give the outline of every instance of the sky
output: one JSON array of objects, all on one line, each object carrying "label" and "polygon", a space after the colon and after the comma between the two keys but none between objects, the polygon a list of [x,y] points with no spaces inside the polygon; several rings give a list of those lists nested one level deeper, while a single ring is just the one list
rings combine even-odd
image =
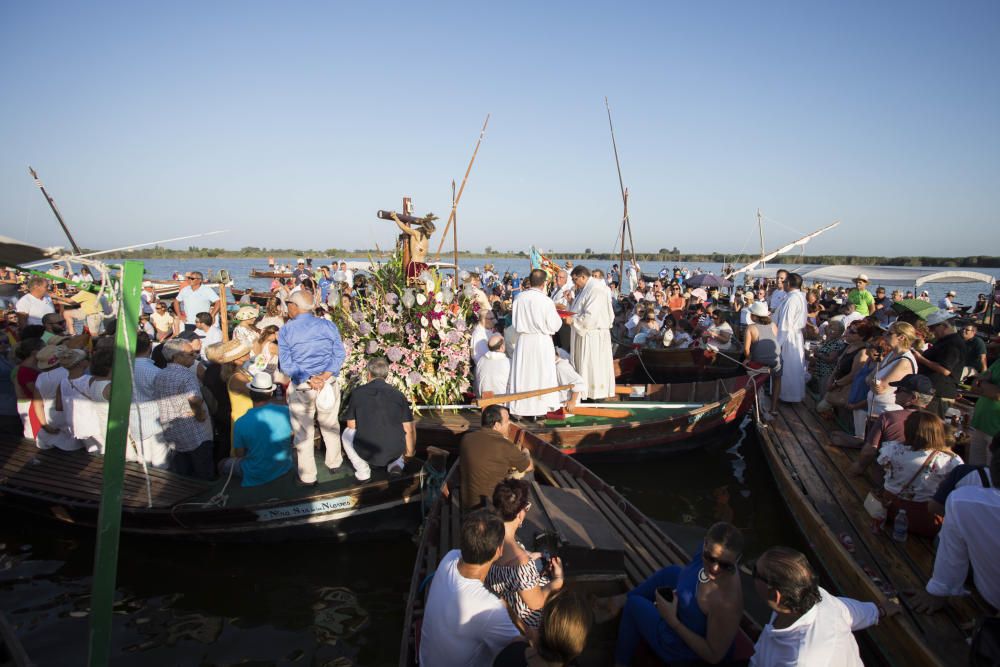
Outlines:
[{"label": "sky", "polygon": [[755,212],[760,208],[769,250],[838,219],[842,225],[809,243],[807,253],[956,256],[1000,253],[1000,4],[993,0],[964,2],[710,3],[655,2],[407,3],[273,2],[7,2],[0,2],[0,234],[41,245],[67,245],[60,229],[26,169],[34,166],[81,246],[109,248],[222,229],[228,233],[174,244],[218,247],[385,248],[395,243],[395,226],[374,216],[377,210],[399,208],[403,195],[412,197],[416,213],[448,217],[453,179],[460,184],[487,113],[490,122],[457,210],[459,245],[465,249],[612,251],[621,222],[622,204],[604,100],[610,101],[636,249],[753,254],[760,251]]}]

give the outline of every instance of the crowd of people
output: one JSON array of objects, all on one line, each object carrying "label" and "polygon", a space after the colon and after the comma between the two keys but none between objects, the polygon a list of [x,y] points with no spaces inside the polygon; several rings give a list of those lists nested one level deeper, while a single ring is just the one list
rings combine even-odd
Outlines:
[{"label": "crowd of people", "polygon": [[[950,294],[921,316],[892,305],[908,295],[868,289],[868,277],[859,274],[852,289],[805,287],[800,275],[778,270],[776,278],[729,293],[690,287],[691,274],[678,269],[647,281],[636,266],[608,271],[568,266],[500,276],[490,267],[444,280],[471,304],[469,350],[477,395],[515,394],[506,403],[483,409],[481,429],[465,435],[461,447],[462,545],[442,559],[429,594],[421,644],[422,664],[567,664],[582,651],[590,625],[615,618],[619,624],[616,660],[629,665],[641,640],[664,660],[721,661],[731,654],[744,605],[739,581],[743,538],[730,524],[714,525],[691,564],[664,569],[626,596],[593,601],[565,589],[562,562],[524,549],[515,534],[531,507],[525,479],[533,475],[531,458],[507,438],[511,418],[531,421],[585,401],[614,397],[613,340],[638,347],[698,347],[739,357],[771,374],[772,415],[784,404],[802,401],[809,386],[821,396],[820,410],[849,416],[853,433],[837,438],[837,444],[862,449],[852,472],[861,476],[874,461],[885,470],[882,487],[873,490],[871,508],[885,522],[906,509],[911,533],[939,538],[933,576],[912,604],[918,611],[937,611],[962,588],[971,563],[977,590],[991,604],[1000,608],[1000,572],[992,557],[1000,530],[1000,494],[992,485],[1000,427],[1000,361],[987,366],[986,348],[973,321],[958,321]],[[381,355],[368,359],[365,382],[342,404],[338,379],[346,355],[336,318],[365,298],[366,280],[343,265],[313,266],[302,260],[287,278],[276,278],[266,307],[243,301],[231,316],[232,331],[223,329],[219,296],[197,271],[188,272],[173,304],[159,300],[144,282],[126,458],[206,480],[222,475],[255,487],[294,472],[300,485],[317,485],[319,464],[336,471],[346,457],[358,481],[370,480],[374,470],[398,475],[416,451],[415,415],[403,394],[385,382],[389,366]],[[0,341],[4,429],[33,439],[41,449],[105,451],[116,322],[106,296],[86,288],[66,295],[57,280],[27,277],[23,293],[7,311]],[[820,587],[805,555],[777,546],[758,558],[752,572],[759,593],[774,613],[757,645],[754,664],[851,664],[861,664],[851,632],[876,623],[895,608],[835,597]],[[964,381],[979,395],[969,424],[955,418],[955,400]],[[89,278],[63,270],[67,280]]]}]

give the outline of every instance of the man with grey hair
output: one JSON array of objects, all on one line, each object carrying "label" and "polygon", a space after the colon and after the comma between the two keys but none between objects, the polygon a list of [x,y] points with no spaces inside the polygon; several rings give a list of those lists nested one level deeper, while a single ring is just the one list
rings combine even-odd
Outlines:
[{"label": "man with grey hair", "polygon": [[867,431],[863,446],[860,438],[853,438],[844,433],[838,433],[831,436],[833,444],[845,447],[861,447],[861,452],[849,471],[854,475],[863,475],[866,469],[877,456],[882,443],[892,441],[905,442],[904,424],[908,416],[916,411],[925,409],[934,397],[935,390],[930,380],[925,376],[917,374],[910,374],[897,381],[889,384],[896,389],[894,397],[896,404],[895,409],[887,410],[880,415]]},{"label": "man with grey hair", "polygon": [[18,324],[19,328],[32,325],[43,325],[43,317],[56,311],[51,298],[48,293],[48,287],[47,280],[40,276],[33,276],[27,280],[27,292],[17,300],[15,307],[18,318]]},{"label": "man with grey hair", "polygon": [[163,344],[163,355],[168,365],[156,375],[152,383],[152,392],[157,406],[164,439],[174,451],[170,464],[171,472],[210,480],[214,478],[215,469],[213,455],[213,430],[197,376],[189,370],[196,363],[197,353],[188,341],[181,339],[171,339]]},{"label": "man with grey hair", "polygon": [[330,471],[340,466],[343,458],[339,417],[340,393],[337,378],[346,355],[338,328],[331,321],[313,316],[314,295],[309,291],[301,290],[289,296],[287,304],[289,320],[279,331],[278,340],[280,370],[291,378],[287,399],[293,431],[299,479],[302,484],[312,485],[317,483],[314,438],[315,421],[318,421],[326,448],[325,464]]},{"label": "man with grey hair", "polygon": [[482,397],[486,394],[500,395],[505,394],[509,379],[511,364],[505,350],[505,343],[504,336],[500,334],[493,334],[487,341],[488,350],[475,366],[475,380],[474,389],[477,397]]},{"label": "man with grey hair", "polygon": [[384,381],[389,372],[389,364],[384,357],[375,357],[368,362],[367,369],[370,382],[355,389],[351,394],[345,415],[347,427],[343,434],[343,446],[356,470],[356,476],[359,481],[367,481],[371,475],[370,467],[387,467],[390,473],[402,472],[405,465],[404,457],[409,458],[415,455],[416,434],[413,415],[405,395]]},{"label": "man with grey hair", "polygon": [[183,320],[185,331],[195,331],[197,323],[197,314],[204,312],[208,312],[213,320],[219,312],[220,304],[219,298],[215,291],[203,284],[203,273],[193,270],[186,275],[189,284],[180,290],[174,302],[174,309],[177,316]]}]

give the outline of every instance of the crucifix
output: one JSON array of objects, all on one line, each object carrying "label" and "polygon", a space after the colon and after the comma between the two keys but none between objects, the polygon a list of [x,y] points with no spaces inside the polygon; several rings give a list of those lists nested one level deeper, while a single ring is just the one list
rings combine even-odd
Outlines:
[{"label": "crucifix", "polygon": [[414,216],[412,204],[410,197],[403,197],[403,203],[402,212],[379,210],[377,214],[378,218],[386,220],[393,220],[401,232],[396,246],[402,250],[404,273],[408,281],[417,277],[428,267],[427,260],[430,237],[436,229],[433,223],[438,217],[431,213],[422,217]]}]

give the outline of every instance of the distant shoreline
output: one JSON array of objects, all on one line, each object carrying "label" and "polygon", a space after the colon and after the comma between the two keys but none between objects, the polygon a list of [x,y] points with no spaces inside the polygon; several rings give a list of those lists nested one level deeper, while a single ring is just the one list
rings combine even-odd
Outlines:
[{"label": "distant shoreline", "polygon": [[[387,256],[387,252],[374,250],[358,250],[350,251],[337,249],[317,250],[280,249],[272,251],[257,248],[232,251],[216,248],[190,248],[186,250],[174,250],[156,247],[117,254],[117,258],[126,259],[260,259],[265,269],[267,257],[273,257],[280,263],[299,258],[312,257],[317,259],[370,256],[377,259]],[[772,264],[845,265],[871,265],[905,267],[941,267],[975,269],[1000,268],[1000,256],[935,257],[923,256],[802,255],[784,255],[771,259]],[[637,261],[659,263],[664,265],[708,263],[732,263],[738,265],[754,261],[754,256],[710,253],[647,252],[635,254]],[[551,251],[544,253],[550,257],[566,260],[617,263],[620,255],[613,253],[561,252]],[[477,252],[459,251],[459,258],[493,260],[528,259],[528,252]],[[446,262],[454,253],[442,253],[441,259]]]}]

